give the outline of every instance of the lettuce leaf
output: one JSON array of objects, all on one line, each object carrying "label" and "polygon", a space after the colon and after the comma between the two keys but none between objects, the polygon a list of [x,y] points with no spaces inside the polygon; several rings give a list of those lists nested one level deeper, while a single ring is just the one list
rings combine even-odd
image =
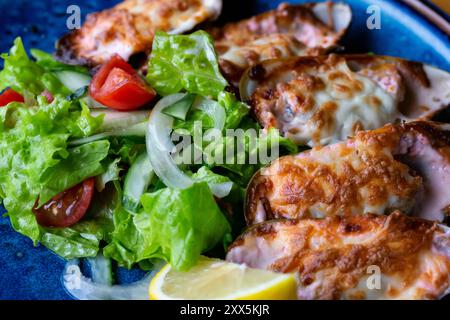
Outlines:
[{"label": "lettuce leaf", "polygon": [[227,87],[227,82],[221,74],[218,63],[218,59],[214,47],[212,39],[209,34],[203,31],[198,31],[189,35],[171,35],[161,32],[157,32],[153,41],[152,53],[150,58],[147,77],[147,80],[150,84],[159,94],[163,96],[179,92],[184,90],[190,93],[195,93],[204,96],[210,96],[215,98]]},{"label": "lettuce leaf", "polygon": [[144,209],[137,213],[133,213],[121,208],[115,212],[115,229],[112,243],[104,248],[104,255],[117,260],[120,264],[129,268],[135,263],[153,258],[160,258],[170,262],[172,266],[178,270],[187,270],[194,265],[201,254],[211,249],[222,241],[231,230],[229,223],[217,205],[207,183],[198,183],[184,190],[165,188],[152,193],[145,193],[140,200]]},{"label": "lettuce leaf", "polygon": [[23,94],[29,92],[35,95],[39,95],[45,90],[47,90],[55,96],[66,96],[71,93],[52,73],[47,71],[35,62],[29,59],[22,42],[21,38],[16,38],[13,46],[10,50],[9,54],[2,54],[1,57],[4,61],[4,67],[0,74],[0,91],[8,87],[10,87]]},{"label": "lettuce leaf", "polygon": [[224,176],[215,173],[208,169],[207,167],[203,166],[194,174],[192,176],[196,181],[216,184],[227,183],[231,181],[230,179]]},{"label": "lettuce leaf", "polygon": [[38,49],[29,49],[32,56],[36,61],[37,64],[46,70],[51,72],[60,71],[73,71],[75,72],[89,74],[89,69],[86,67],[78,65],[71,65],[65,64],[56,60],[52,54],[42,51]]},{"label": "lettuce leaf", "polygon": [[226,114],[225,129],[233,129],[237,128],[242,121],[248,114],[251,108],[246,104],[236,99],[235,95],[231,93],[223,91],[218,96],[218,101],[220,105],[224,107]]},{"label": "lettuce leaf", "polygon": [[92,257],[96,256],[99,250],[99,243],[103,236],[100,228],[98,228],[95,222],[81,222],[70,228],[48,228],[43,234],[40,239],[40,243],[60,256],[69,259],[85,257]]},{"label": "lettuce leaf", "polygon": [[96,177],[95,182],[96,188],[99,192],[100,191],[104,190],[107,184],[108,183],[114,181],[119,181],[120,177],[120,173],[122,170],[121,166],[120,168],[120,164],[121,158],[117,158],[112,160],[110,159],[109,158],[105,166],[106,167],[106,171],[102,174]]},{"label": "lettuce leaf", "polygon": [[107,140],[102,140],[75,147],[67,150],[68,154],[67,158],[61,160],[54,166],[46,169],[40,179],[42,186],[39,196],[39,206],[43,205],[60,192],[66,190],[88,178],[100,175],[105,171],[102,161],[107,157],[110,144]]},{"label": "lettuce leaf", "polygon": [[[226,116],[225,121],[224,129],[233,129],[237,128],[243,119],[248,115],[250,108],[248,105],[240,101],[231,93],[224,91],[219,93],[217,100],[220,106],[224,108]],[[192,136],[194,133],[194,125],[197,121],[201,123],[203,131],[214,127],[214,120],[206,113],[199,109],[190,109],[186,120],[175,119],[173,129],[182,132],[187,132]],[[216,103],[212,99],[211,102]]]},{"label": "lettuce leaf", "polygon": [[[44,233],[38,224],[32,211],[37,199],[42,195],[42,200],[47,199],[79,183],[88,178],[102,173],[104,169],[101,163],[108,153],[109,141],[99,141],[76,148],[68,149],[66,144],[70,136],[83,136],[94,133],[101,124],[101,119],[92,118],[88,111],[78,108],[67,101],[56,98],[51,104],[34,107],[27,107],[19,103],[13,103],[0,109],[0,193],[14,229],[32,239],[36,244]],[[45,238],[46,243],[51,243],[49,239]]]},{"label": "lettuce leaf", "polygon": [[[268,165],[261,160],[271,160],[272,152],[268,152],[267,159],[260,159],[259,154],[262,148],[269,151],[273,148],[278,149],[280,156],[288,154],[294,154],[298,153],[298,147],[291,140],[280,135],[279,130],[271,128],[264,133],[266,134],[261,134],[252,141],[246,134],[242,136],[240,143],[244,145],[243,152],[238,153],[236,149],[234,154],[227,153],[227,145],[237,142],[237,138],[229,136],[225,136],[221,140],[215,141],[210,144],[214,147],[208,146],[203,150],[214,150],[214,153],[205,152],[207,165],[211,168],[217,169],[221,169],[220,174],[228,178],[232,181],[240,186],[245,188],[254,174],[265,165]],[[254,129],[259,130],[259,126],[256,124]],[[250,159],[257,160],[256,163],[249,161]],[[246,130],[245,125],[241,129]],[[215,160],[221,160],[220,164]]]}]

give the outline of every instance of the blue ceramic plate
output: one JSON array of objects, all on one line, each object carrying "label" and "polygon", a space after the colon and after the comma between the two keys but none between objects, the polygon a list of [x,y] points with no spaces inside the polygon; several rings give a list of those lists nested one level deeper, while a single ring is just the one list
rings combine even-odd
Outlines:
[{"label": "blue ceramic plate", "polygon": [[[343,43],[350,52],[373,52],[377,54],[391,55],[424,62],[450,71],[450,44],[448,36],[441,30],[417,12],[399,1],[375,0],[342,0],[352,6],[353,20],[351,27]],[[0,220],[0,299],[70,299],[62,287],[61,276],[65,262],[42,246],[34,247],[29,239],[13,231],[7,218],[3,216]],[[66,0],[29,1],[23,0],[12,1],[0,0],[1,23],[2,35],[0,39],[0,52],[7,52],[15,36],[22,36],[27,48],[34,47],[49,51],[53,50],[55,40],[66,32],[66,10],[69,5],[76,3],[80,6],[83,16],[90,12],[100,10],[113,5],[120,1]],[[224,0],[225,4],[222,20],[235,20],[276,7],[281,1],[259,0],[248,0],[242,1]],[[366,11],[370,5],[378,5],[381,10],[381,30],[370,30],[365,26],[369,15]],[[120,282],[129,282],[142,276],[142,272],[138,270],[127,271],[118,269],[117,274]],[[290,2],[307,2],[291,0]]]}]

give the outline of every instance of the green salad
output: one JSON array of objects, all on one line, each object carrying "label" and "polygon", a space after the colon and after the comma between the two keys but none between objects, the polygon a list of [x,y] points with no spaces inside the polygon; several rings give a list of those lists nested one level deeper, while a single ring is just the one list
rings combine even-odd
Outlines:
[{"label": "green salad", "polygon": [[[224,134],[229,130],[261,129],[249,114],[249,107],[236,97],[221,74],[212,40],[206,32],[199,31],[189,35],[156,34],[145,78],[123,62],[113,65],[108,75],[102,68],[95,74],[83,67],[63,64],[44,52],[32,49],[29,57],[19,37],[9,52],[2,55],[4,67],[0,74],[0,92],[12,92],[21,99],[13,99],[0,108],[0,194],[13,228],[18,232],[43,245],[65,259],[90,258],[102,255],[127,268],[137,265],[144,269],[151,269],[157,259],[165,260],[178,270],[189,270],[203,254],[221,258],[229,244],[244,226],[242,210],[247,183],[255,172],[266,163],[242,161],[258,153],[261,148],[281,146],[284,153],[296,153],[297,147],[272,129],[252,140],[243,136],[243,149],[230,155],[226,148],[232,138]],[[184,141],[194,141],[180,153],[174,151],[173,135]],[[128,94],[106,92],[108,87],[118,87]],[[144,102],[138,110],[127,105],[131,101]],[[198,142],[196,136],[204,137]]]}]

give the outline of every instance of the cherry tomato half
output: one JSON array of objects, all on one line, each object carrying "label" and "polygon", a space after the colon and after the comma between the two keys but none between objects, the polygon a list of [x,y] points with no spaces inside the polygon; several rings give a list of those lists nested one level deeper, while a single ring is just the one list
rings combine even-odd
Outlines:
[{"label": "cherry tomato half", "polygon": [[5,106],[10,103],[13,102],[24,102],[24,99],[22,95],[12,89],[6,89],[0,96],[0,106]]},{"label": "cherry tomato half", "polygon": [[100,67],[99,71],[95,74],[89,87],[89,91],[92,98],[104,105],[116,110],[125,111],[137,109],[148,103],[155,98],[156,94],[127,62],[118,55],[114,55],[111,59]]},{"label": "cherry tomato half", "polygon": [[46,227],[71,227],[84,217],[91,203],[94,191],[94,179],[92,178],[86,180],[82,183],[71,188],[57,195],[44,205],[42,207],[33,209],[39,224]]}]

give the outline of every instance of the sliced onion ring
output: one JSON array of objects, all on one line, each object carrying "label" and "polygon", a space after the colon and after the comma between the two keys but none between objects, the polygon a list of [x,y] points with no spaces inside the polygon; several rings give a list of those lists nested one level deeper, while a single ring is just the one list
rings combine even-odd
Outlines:
[{"label": "sliced onion ring", "polygon": [[161,268],[157,268],[153,271],[149,273],[142,279],[134,283],[123,285],[115,285],[111,286],[104,284],[95,283],[90,279],[83,275],[79,266],[79,260],[75,259],[68,262],[64,270],[62,282],[65,289],[73,298],[81,300],[149,300],[148,289],[151,280]]},{"label": "sliced onion ring", "polygon": [[209,186],[209,187],[214,195],[219,198],[223,198],[229,195],[231,191],[233,186],[233,182],[229,181],[230,182],[226,182],[218,184],[214,184],[210,183]]},{"label": "sliced onion ring", "polygon": [[[185,174],[177,165],[171,155],[172,150],[176,148],[171,139],[171,135],[173,124],[173,118],[162,113],[163,109],[177,102],[186,95],[182,93],[178,93],[162,98],[156,105],[151,113],[147,129],[146,139],[147,151],[150,162],[156,174],[162,181],[165,185],[171,188],[184,189],[191,187],[197,181],[193,178]],[[230,193],[232,186],[231,182],[216,184],[210,183],[209,186],[213,194],[217,197],[221,198],[226,196]],[[217,125],[223,127],[224,115],[212,116]],[[208,107],[207,112],[212,113],[213,108],[220,111],[220,108]]]}]

